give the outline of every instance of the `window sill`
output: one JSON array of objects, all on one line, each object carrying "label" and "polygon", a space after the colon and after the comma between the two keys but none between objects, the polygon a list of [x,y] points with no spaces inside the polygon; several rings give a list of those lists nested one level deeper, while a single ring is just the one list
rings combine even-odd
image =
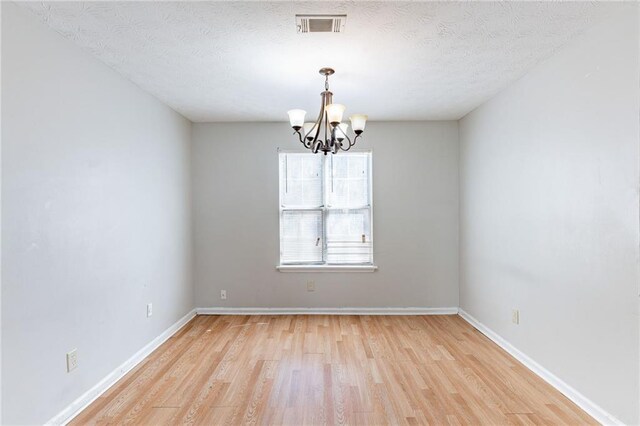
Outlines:
[{"label": "window sill", "polygon": [[275,268],[280,272],[373,272],[379,268],[374,265],[279,265]]}]

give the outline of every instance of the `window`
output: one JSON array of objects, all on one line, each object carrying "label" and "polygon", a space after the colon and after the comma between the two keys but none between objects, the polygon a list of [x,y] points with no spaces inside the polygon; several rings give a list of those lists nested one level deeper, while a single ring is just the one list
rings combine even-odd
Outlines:
[{"label": "window", "polygon": [[309,153],[292,153],[281,152],[279,156],[280,186],[280,265],[373,265],[371,173],[371,152],[340,153],[335,155],[325,155]]}]

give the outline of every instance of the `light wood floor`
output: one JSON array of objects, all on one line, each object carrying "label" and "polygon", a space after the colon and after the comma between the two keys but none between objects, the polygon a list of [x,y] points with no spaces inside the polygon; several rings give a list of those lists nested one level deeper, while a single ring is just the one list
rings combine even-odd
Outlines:
[{"label": "light wood floor", "polygon": [[386,424],[492,424],[597,424],[592,418],[457,316],[198,316],[78,416],[71,424],[126,423],[153,425],[190,423],[212,425],[253,423],[278,425],[339,424],[381,425]]}]

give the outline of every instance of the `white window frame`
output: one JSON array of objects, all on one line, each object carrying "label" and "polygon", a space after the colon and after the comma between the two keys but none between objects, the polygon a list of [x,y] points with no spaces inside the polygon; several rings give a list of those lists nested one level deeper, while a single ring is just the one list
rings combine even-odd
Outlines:
[{"label": "white window frame", "polygon": [[[371,263],[361,264],[332,264],[324,262],[322,263],[279,263],[276,269],[281,272],[373,272],[378,269],[374,261],[374,250],[373,245],[374,241],[373,198],[373,150],[352,150],[351,153],[365,153],[369,154],[369,175],[368,184],[369,206],[353,207],[349,209],[369,208],[370,214],[370,237],[372,244]],[[302,210],[318,210],[322,211],[323,224],[323,233],[322,237],[323,251],[323,257],[326,256],[327,248],[326,233],[327,235],[326,220],[327,212],[333,209],[327,206],[326,193],[325,189],[330,185],[329,161],[323,161],[323,170],[322,191],[323,203],[320,208],[305,209],[303,208],[283,208],[282,199],[283,195],[281,185],[280,166],[278,167],[279,173],[278,181],[279,203],[279,257],[281,257],[280,244],[281,246],[282,224],[282,217],[283,211]],[[284,150],[278,149],[278,164],[280,164],[280,154],[309,154],[309,151],[293,150]],[[334,155],[345,155],[341,153],[336,154],[327,154],[327,156]],[[321,153],[312,155],[325,155]],[[335,210],[343,210],[339,208]]]}]

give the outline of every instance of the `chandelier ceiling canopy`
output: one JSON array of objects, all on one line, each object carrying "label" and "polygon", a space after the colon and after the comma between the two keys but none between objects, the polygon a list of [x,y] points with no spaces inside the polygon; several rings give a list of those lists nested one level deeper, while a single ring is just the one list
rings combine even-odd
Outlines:
[{"label": "chandelier ceiling canopy", "polygon": [[333,103],[333,93],[329,91],[328,77],[336,72],[331,68],[321,68],[318,73],[325,76],[325,89],[321,94],[321,106],[319,115],[315,122],[304,122],[306,111],[299,109],[295,109],[288,111],[290,123],[302,144],[314,153],[323,152],[325,155],[330,152],[336,154],[339,150],[348,151],[364,131],[368,115],[357,114],[350,116],[351,126],[355,135],[352,140],[347,134],[349,125],[342,122],[344,112],[346,108],[344,105]]}]

